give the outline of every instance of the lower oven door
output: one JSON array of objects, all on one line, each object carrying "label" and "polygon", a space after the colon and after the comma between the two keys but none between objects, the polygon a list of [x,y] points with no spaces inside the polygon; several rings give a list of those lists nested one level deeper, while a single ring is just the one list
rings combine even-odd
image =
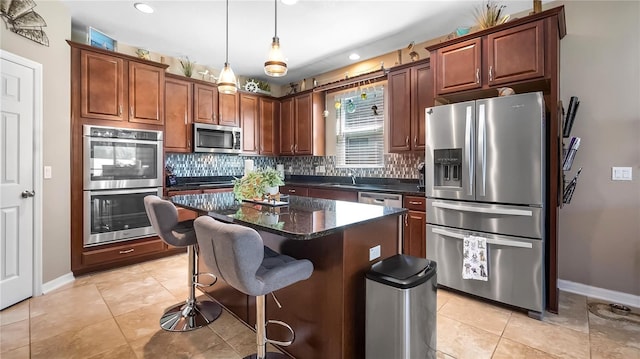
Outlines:
[{"label": "lower oven door", "polygon": [[[427,224],[427,259],[436,260],[438,267],[438,284],[478,296],[537,312],[542,312],[544,308],[544,249],[542,240],[478,232]],[[463,244],[464,236],[472,235],[486,238],[487,246],[487,281],[468,279],[463,279]]]},{"label": "lower oven door", "polygon": [[144,197],[148,195],[162,196],[162,186],[161,187],[147,188],[116,190],[84,191],[84,247],[88,247],[149,236],[155,234],[146,213],[144,205]]}]

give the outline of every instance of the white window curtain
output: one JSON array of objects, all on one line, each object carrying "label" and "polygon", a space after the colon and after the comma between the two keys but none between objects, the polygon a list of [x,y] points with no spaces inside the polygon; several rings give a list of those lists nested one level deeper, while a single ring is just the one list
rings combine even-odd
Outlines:
[{"label": "white window curtain", "polygon": [[385,111],[384,106],[385,86],[379,84],[347,90],[334,95],[334,108],[336,112],[336,166],[344,168],[372,168],[384,166],[384,117]]}]

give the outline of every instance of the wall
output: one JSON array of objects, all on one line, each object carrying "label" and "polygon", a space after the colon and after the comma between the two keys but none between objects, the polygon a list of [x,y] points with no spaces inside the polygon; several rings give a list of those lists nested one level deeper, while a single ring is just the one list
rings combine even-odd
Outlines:
[{"label": "wall", "polygon": [[49,39],[49,48],[8,31],[2,24],[0,47],[5,50],[43,64],[43,165],[52,167],[53,178],[43,180],[43,254],[43,282],[45,283],[70,272],[70,198],[69,193],[70,177],[70,50],[65,40],[70,38],[71,20],[69,12],[60,1],[37,1],[35,11],[43,17],[47,24],[44,29]]},{"label": "wall", "polygon": [[[561,41],[561,97],[566,104],[571,96],[578,96],[581,101],[571,135],[581,137],[581,145],[569,176],[573,176],[578,168],[583,167],[572,202],[560,210],[559,278],[567,280],[640,296],[640,57],[640,3],[635,1],[565,1],[565,5],[568,35]],[[633,166],[633,181],[611,181],[611,166]]]}]

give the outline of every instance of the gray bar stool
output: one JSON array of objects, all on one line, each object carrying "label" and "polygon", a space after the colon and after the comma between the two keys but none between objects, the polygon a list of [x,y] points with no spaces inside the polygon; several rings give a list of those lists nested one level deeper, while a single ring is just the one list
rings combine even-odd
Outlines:
[{"label": "gray bar stool", "polygon": [[160,320],[161,328],[168,331],[182,332],[197,329],[207,325],[219,317],[222,310],[220,304],[207,300],[197,301],[195,295],[195,287],[204,285],[197,282],[198,273],[197,242],[193,225],[193,221],[178,222],[178,215],[177,210],[171,202],[162,199],[157,196],[149,195],[144,198],[145,208],[149,219],[154,229],[163,241],[170,245],[178,247],[186,247],[189,259],[189,265],[188,284],[190,289],[189,296],[185,303],[180,303],[166,309]]},{"label": "gray bar stool", "polygon": [[220,278],[236,289],[248,295],[256,296],[256,333],[257,352],[243,359],[254,358],[258,359],[289,358],[281,353],[266,352],[266,344],[270,343],[285,346],[290,345],[294,340],[285,342],[277,341],[266,338],[266,324],[277,324],[285,327],[295,336],[292,328],[284,322],[272,320],[265,321],[265,295],[310,277],[313,271],[313,265],[308,259],[298,260],[291,257],[277,253],[264,246],[262,239],[256,231],[250,228],[238,225],[219,222],[208,216],[201,216],[194,221],[194,226],[196,233],[201,256],[206,264],[219,274]]}]

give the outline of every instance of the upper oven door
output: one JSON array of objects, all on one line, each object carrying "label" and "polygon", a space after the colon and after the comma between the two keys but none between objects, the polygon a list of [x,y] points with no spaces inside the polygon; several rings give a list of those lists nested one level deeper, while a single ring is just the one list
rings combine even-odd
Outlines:
[{"label": "upper oven door", "polygon": [[233,154],[241,153],[241,132],[240,128],[224,126],[194,123],[194,152],[228,153]]},{"label": "upper oven door", "polygon": [[84,190],[129,188],[162,187],[163,174],[163,160],[162,141],[156,141],[110,138],[99,138],[84,136]]}]

